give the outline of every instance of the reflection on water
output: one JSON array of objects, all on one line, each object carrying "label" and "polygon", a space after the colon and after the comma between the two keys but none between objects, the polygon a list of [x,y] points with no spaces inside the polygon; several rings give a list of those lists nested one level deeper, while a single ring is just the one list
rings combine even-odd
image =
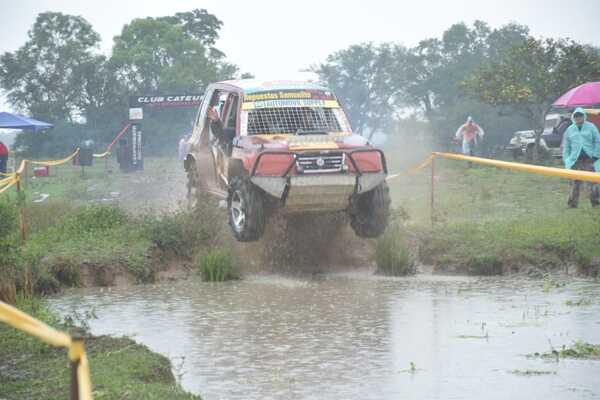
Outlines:
[{"label": "reflection on water", "polygon": [[[66,313],[94,308],[99,318],[90,322],[94,334],[128,335],[176,361],[184,356],[182,385],[207,399],[511,399],[551,398],[574,399],[600,397],[600,361],[562,360],[558,363],[528,358],[526,354],[572,344],[577,339],[600,344],[600,285],[582,281],[571,281],[565,287],[544,292],[540,281],[420,276],[416,278],[394,279],[373,277],[366,274],[350,274],[301,279],[261,277],[222,284],[213,284],[191,281],[125,288],[76,290],[50,302],[60,311]],[[592,299],[592,306],[568,307],[564,301],[583,297]],[[547,371],[544,375],[524,376],[514,371]]]}]

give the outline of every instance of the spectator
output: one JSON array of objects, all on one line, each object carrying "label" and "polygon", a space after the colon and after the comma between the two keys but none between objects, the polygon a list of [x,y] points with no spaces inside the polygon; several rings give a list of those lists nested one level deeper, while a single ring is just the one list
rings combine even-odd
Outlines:
[{"label": "spectator", "polygon": [[[595,125],[587,121],[585,111],[581,108],[576,108],[572,115],[572,123],[567,129],[564,134],[563,143],[563,152],[562,156],[565,168],[583,171],[597,172],[600,171],[600,134]],[[577,208],[582,181],[576,180],[571,182],[572,189],[568,201],[569,208]],[[590,199],[591,203],[594,208],[600,206],[600,191],[598,185],[589,181]]]},{"label": "spectator", "polygon": [[464,155],[474,156],[476,147],[478,143],[478,139],[484,137],[484,131],[481,127],[474,123],[471,116],[469,116],[465,124],[461,125],[456,132],[455,136],[456,140],[462,140],[462,150]]},{"label": "spectator", "polygon": [[8,158],[9,153],[8,148],[4,143],[0,141],[0,173],[6,174],[7,170],[7,166]]}]

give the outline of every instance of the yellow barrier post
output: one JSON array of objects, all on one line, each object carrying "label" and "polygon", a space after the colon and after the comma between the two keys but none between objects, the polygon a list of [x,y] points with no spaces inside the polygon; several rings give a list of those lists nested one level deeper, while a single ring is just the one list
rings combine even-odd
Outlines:
[{"label": "yellow barrier post", "polygon": [[0,301],[0,321],[41,340],[49,345],[68,349],[68,355],[71,365],[71,381],[70,398],[80,400],[92,400],[93,398],[89,367],[82,335],[75,335],[72,337],[65,333],[58,331],[12,306]]},{"label": "yellow barrier post", "polygon": [[21,191],[21,180],[19,175],[17,175],[16,187],[17,191],[17,198],[19,210],[20,237],[23,242],[26,241],[27,236],[26,229],[25,201],[23,197],[25,195]]},{"label": "yellow barrier post", "polygon": [[84,346],[83,337],[79,334],[71,334],[71,346],[69,350],[69,356],[71,372],[70,399],[73,400],[79,400],[79,394],[80,390],[78,376],[78,371],[81,361],[81,355],[84,351]]}]

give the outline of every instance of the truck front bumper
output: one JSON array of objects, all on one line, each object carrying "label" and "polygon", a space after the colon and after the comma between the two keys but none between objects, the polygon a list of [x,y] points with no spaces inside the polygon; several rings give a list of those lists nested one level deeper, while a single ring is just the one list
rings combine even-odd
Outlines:
[{"label": "truck front bumper", "polygon": [[[350,150],[341,150],[345,155],[353,167],[352,173],[346,170],[342,172],[289,175],[296,163],[296,153],[286,152],[277,152],[265,151],[258,155],[249,177],[253,183],[270,195],[280,200],[281,204],[289,211],[321,211],[344,210],[348,207],[352,196],[370,191],[383,182],[387,175],[387,167],[384,154],[380,150],[371,148],[361,148]],[[268,154],[283,154],[292,154],[293,160],[281,176],[264,176],[256,175],[257,167],[263,155]],[[362,172],[353,157],[353,154],[371,151],[379,152],[381,159],[382,171],[376,172]]]},{"label": "truck front bumper", "polygon": [[277,177],[253,176],[251,181],[267,193],[280,200],[285,208],[290,211],[328,211],[343,210],[347,208],[353,195],[363,193],[373,189],[380,184],[385,181],[387,174],[381,173],[365,173],[360,175],[348,174],[329,174]]}]

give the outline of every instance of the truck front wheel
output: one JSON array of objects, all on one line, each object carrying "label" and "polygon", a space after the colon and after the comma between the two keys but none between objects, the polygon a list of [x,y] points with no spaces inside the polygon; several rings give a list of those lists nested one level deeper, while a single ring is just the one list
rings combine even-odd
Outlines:
[{"label": "truck front wheel", "polygon": [[228,198],[228,205],[229,223],[236,239],[243,242],[255,241],[260,239],[264,233],[265,225],[264,199],[263,195],[257,187],[252,184],[248,178],[244,177],[234,177],[231,183]]},{"label": "truck front wheel", "polygon": [[363,238],[372,238],[380,236],[385,230],[388,224],[390,203],[389,189],[385,181],[375,188],[365,193],[359,195],[352,201],[350,213],[350,224],[356,235]]}]

